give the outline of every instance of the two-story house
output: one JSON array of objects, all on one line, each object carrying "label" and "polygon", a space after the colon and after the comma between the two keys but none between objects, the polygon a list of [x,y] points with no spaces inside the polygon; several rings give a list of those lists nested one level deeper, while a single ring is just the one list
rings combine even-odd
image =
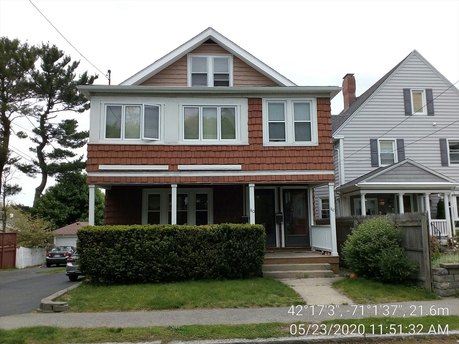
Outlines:
[{"label": "two-story house", "polygon": [[[399,213],[426,212],[429,218],[432,235],[450,236],[455,223],[459,218],[457,205],[459,193],[459,90],[416,51],[413,51],[404,59],[359,97],[355,96],[355,77],[348,73],[343,80],[344,109],[338,116],[333,116],[334,153],[338,214],[342,216]],[[444,214],[443,219],[436,219],[438,200],[443,200],[445,208],[439,208]],[[328,199],[325,195],[319,202],[319,209],[328,209]]]},{"label": "two-story house", "polygon": [[313,212],[313,187],[325,184],[332,200],[334,193],[334,175],[330,101],[341,89],[333,86],[298,86],[213,29],[210,27],[117,86],[83,86],[79,88],[91,101],[87,170],[90,189],[90,223],[94,223],[94,186],[106,189],[105,224],[186,224],[239,223],[244,222],[264,224],[267,232],[267,247],[315,247],[337,254],[334,221],[328,226],[315,226]]}]

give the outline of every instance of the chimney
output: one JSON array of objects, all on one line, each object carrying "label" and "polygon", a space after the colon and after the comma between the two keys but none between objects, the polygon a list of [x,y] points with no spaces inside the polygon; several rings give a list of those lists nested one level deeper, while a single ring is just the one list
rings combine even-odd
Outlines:
[{"label": "chimney", "polygon": [[354,74],[348,73],[343,78],[342,88],[344,104],[344,108],[343,111],[346,111],[350,106],[356,99],[355,90],[356,92],[356,82],[354,76]]}]

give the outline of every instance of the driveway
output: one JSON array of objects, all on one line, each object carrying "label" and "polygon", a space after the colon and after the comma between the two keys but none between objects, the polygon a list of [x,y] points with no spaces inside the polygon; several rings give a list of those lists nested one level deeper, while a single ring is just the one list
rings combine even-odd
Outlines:
[{"label": "driveway", "polygon": [[41,299],[67,287],[73,284],[71,283],[66,276],[62,268],[49,268],[36,267],[31,268],[12,270],[0,270],[0,316],[26,313],[34,311],[39,307]]}]

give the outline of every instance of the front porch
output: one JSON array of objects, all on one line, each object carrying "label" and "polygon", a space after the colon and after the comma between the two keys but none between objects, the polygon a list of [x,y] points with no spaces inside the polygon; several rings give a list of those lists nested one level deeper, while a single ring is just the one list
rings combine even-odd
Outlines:
[{"label": "front porch", "polygon": [[[201,225],[217,223],[255,223],[264,225],[267,236],[266,246],[270,249],[277,248],[293,248],[299,250],[318,250],[327,252],[333,256],[337,256],[334,203],[330,203],[330,225],[317,225],[314,213],[313,188],[321,184],[195,184],[143,185],[106,185],[105,224],[178,224]],[[89,222],[93,221],[94,203],[94,186],[90,186],[90,201]],[[327,183],[330,200],[334,200],[334,183]]]},{"label": "front porch", "polygon": [[398,163],[378,169],[337,188],[339,196],[339,209],[340,216],[358,216],[415,213],[426,213],[429,221],[430,235],[445,239],[454,235],[455,224],[458,218],[456,191],[457,185],[455,181],[411,160],[405,160]]}]

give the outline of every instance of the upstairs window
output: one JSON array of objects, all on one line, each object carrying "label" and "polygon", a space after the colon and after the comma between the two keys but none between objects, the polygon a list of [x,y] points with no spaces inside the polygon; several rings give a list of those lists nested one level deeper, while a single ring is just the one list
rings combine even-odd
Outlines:
[{"label": "upstairs window", "polygon": [[198,141],[216,141],[237,140],[237,108],[234,106],[183,106],[183,137],[185,141],[189,140]]},{"label": "upstairs window", "polygon": [[230,56],[215,56],[189,55],[188,66],[189,73],[188,82],[189,86],[232,86],[232,60]]},{"label": "upstairs window", "polygon": [[434,110],[434,106],[433,89],[411,89],[407,88],[403,90],[404,106],[405,116],[418,115],[424,115],[433,116],[435,111]]},{"label": "upstairs window", "polygon": [[394,140],[379,140],[379,164],[380,166],[389,165],[394,163],[397,162],[396,141]]},{"label": "upstairs window", "polygon": [[411,97],[413,114],[425,114],[426,112],[426,103],[425,90],[411,90]]},{"label": "upstairs window", "polygon": [[157,105],[148,105],[144,104],[140,105],[115,105],[106,105],[105,122],[105,139],[122,139],[131,140],[133,139],[160,140],[160,107]]},{"label": "upstairs window", "polygon": [[449,156],[449,160],[450,164],[459,164],[459,141],[455,140],[448,140]]},{"label": "upstairs window", "polygon": [[317,138],[315,117],[315,103],[311,100],[266,100],[264,104],[264,141],[265,145],[307,145],[316,144]]}]

